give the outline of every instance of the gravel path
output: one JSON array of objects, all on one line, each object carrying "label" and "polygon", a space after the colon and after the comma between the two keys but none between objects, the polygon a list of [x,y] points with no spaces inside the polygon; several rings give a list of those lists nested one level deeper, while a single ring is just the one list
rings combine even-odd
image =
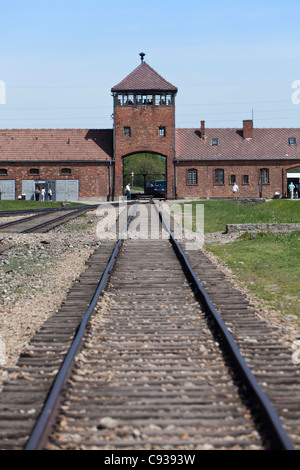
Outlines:
[{"label": "gravel path", "polygon": [[85,217],[80,217],[46,234],[29,234],[9,236],[3,243],[8,244],[14,243],[14,247],[3,252],[0,256],[0,390],[3,380],[7,375],[6,369],[15,365],[20,355],[34,334],[49,316],[53,315],[60,306],[73,282],[85,269],[85,263],[96,248],[100,243],[96,236],[96,229],[99,219],[94,211],[87,213]]}]

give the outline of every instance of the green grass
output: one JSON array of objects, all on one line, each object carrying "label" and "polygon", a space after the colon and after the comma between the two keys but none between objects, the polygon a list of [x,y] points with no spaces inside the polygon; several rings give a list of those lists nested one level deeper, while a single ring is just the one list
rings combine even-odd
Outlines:
[{"label": "green grass", "polygon": [[[54,202],[44,201],[46,202],[38,201],[30,201],[16,200],[12,200],[6,201],[2,200],[1,202],[0,200],[0,211],[26,210],[36,209],[49,208],[60,208],[62,203],[60,202]],[[75,203],[72,202],[67,204],[73,207],[83,205],[80,203]]]},{"label": "green grass", "polygon": [[283,200],[279,199],[253,205],[247,204],[243,204],[228,200],[219,200],[199,201],[191,203],[194,207],[197,204],[204,204],[204,229],[206,233],[219,232],[217,231],[225,232],[227,224],[260,223],[300,223],[300,201]]},{"label": "green grass", "polygon": [[281,234],[262,233],[255,236],[246,234],[237,241],[227,244],[212,244],[205,247],[223,260],[242,281],[246,283],[251,292],[255,293],[259,298],[270,303],[273,308],[285,314],[289,313],[295,315],[300,316],[299,290],[300,274],[300,231]]},{"label": "green grass", "polygon": [[[299,288],[300,280],[300,230],[284,234],[261,233],[256,235],[246,233],[233,243],[204,245],[206,249],[212,252],[220,259],[228,265],[241,281],[245,283],[248,287],[258,298],[269,303],[272,308],[285,314],[289,313],[300,316]],[[225,232],[226,224],[261,223],[300,223],[300,201],[283,200],[279,199],[255,204],[244,204],[230,200],[213,200],[193,202],[193,210],[198,203],[204,205],[204,233]],[[195,226],[195,217],[192,222]]]}]

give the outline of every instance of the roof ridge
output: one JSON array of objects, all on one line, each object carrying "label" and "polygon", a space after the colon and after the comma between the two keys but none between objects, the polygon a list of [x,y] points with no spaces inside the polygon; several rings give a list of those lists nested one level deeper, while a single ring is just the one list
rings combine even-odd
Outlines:
[{"label": "roof ridge", "polygon": [[111,89],[112,92],[115,91],[150,90],[157,90],[174,91],[178,89],[164,78],[150,66],[147,62],[144,61],[140,64],[120,82]]}]

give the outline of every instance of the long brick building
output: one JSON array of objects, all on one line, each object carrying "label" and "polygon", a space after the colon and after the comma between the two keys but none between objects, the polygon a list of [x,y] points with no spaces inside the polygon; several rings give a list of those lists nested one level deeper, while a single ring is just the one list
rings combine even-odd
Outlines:
[{"label": "long brick building", "polygon": [[74,201],[90,198],[97,200],[113,200],[124,194],[123,166],[125,158],[136,153],[155,153],[165,158],[165,176],[167,183],[167,199],[181,198],[226,197],[232,196],[232,187],[235,182],[239,185],[239,197],[273,197],[278,190],[281,196],[287,195],[287,171],[300,165],[300,128],[253,128],[252,120],[244,120],[240,128],[206,128],[204,121],[199,122],[199,128],[175,128],[175,102],[178,89],[162,77],[144,61],[144,54],[141,54],[141,64],[111,90],[113,98],[114,122],[113,129],[44,129],[0,130],[0,185],[3,199],[25,198],[34,200],[36,187],[52,188],[55,200],[61,201],[70,200]]}]

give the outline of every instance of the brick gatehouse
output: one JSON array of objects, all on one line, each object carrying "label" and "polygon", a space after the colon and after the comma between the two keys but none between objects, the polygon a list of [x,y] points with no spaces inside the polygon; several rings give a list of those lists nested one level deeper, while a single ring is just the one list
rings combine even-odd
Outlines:
[{"label": "brick gatehouse", "polygon": [[113,129],[10,129],[0,130],[0,184],[3,199],[14,199],[22,196],[34,200],[36,187],[52,187],[55,200],[83,200],[88,197],[97,200],[113,200],[124,194],[123,167],[124,160],[127,156],[141,152],[156,153],[166,158],[167,199],[181,198],[231,197],[234,181],[239,185],[239,197],[273,197],[278,190],[281,196],[287,195],[287,171],[300,165],[300,128],[254,128],[251,120],[243,121],[241,128],[206,128],[204,121],[199,122],[199,128],[175,128],[175,101],[178,90],[148,65],[141,53],[141,63],[119,83],[112,88],[114,119]]}]

